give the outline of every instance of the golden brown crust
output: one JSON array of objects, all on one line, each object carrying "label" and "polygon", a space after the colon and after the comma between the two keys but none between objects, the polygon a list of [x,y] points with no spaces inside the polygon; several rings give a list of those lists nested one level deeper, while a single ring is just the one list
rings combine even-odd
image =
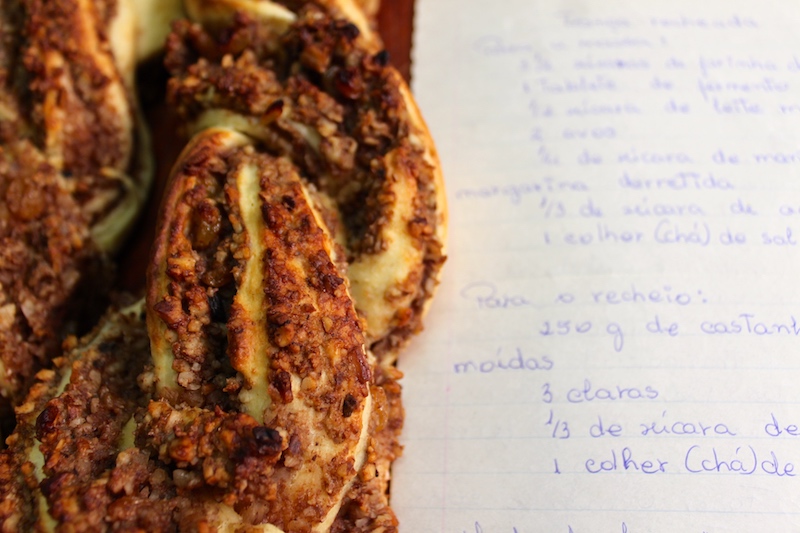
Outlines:
[{"label": "golden brown crust", "polygon": [[36,370],[46,364],[59,347],[62,328],[68,316],[76,317],[78,309],[72,297],[79,288],[82,273],[90,269],[94,257],[84,217],[72,197],[60,188],[55,171],[29,142],[19,141],[0,146],[0,230],[0,370],[0,389],[8,402],[21,400],[18,394],[25,389]]},{"label": "golden brown crust", "polygon": [[[153,344],[156,396],[162,398],[168,415],[149,414],[146,433],[155,437],[154,449],[174,441],[173,433],[190,434],[198,418],[228,417],[220,409],[240,414],[254,423],[266,424],[274,437],[275,459],[254,458],[235,468],[222,464],[209,470],[208,461],[226,455],[224,450],[203,459],[197,482],[208,485],[218,478],[223,480],[221,500],[249,524],[269,523],[288,531],[306,531],[332,520],[341,499],[361,465],[371,403],[368,391],[371,374],[364,350],[360,325],[335,260],[335,248],[290,162],[260,153],[242,135],[223,129],[201,132],[182,156],[170,181],[148,284],[148,321]],[[196,444],[185,453],[195,457]],[[223,484],[234,478],[240,480],[229,486]]]},{"label": "golden brown crust", "polygon": [[[49,518],[66,525],[82,520],[91,530],[118,520],[120,528],[153,524],[154,517],[165,514],[158,526],[189,531],[201,527],[271,524],[286,532],[328,531],[368,454],[372,377],[360,324],[335,259],[336,248],[315,209],[316,204],[288,161],[257,152],[241,135],[225,130],[208,130],[184,152],[171,181],[159,235],[151,277],[147,308],[152,351],[122,338],[143,338],[137,318],[126,328],[125,315],[111,315],[93,336],[85,340],[59,365],[59,372],[44,372],[10,441],[10,457],[0,461],[0,478],[18,510],[5,517],[6,523],[44,524]],[[29,465],[37,448],[44,457],[40,474],[30,465],[22,478],[11,473],[12,464]]]},{"label": "golden brown crust", "polygon": [[372,390],[374,403],[369,432],[371,436],[366,462],[346,497],[339,513],[331,528],[331,533],[364,533],[378,531],[386,533],[396,533],[399,524],[389,502],[390,465],[403,453],[399,441],[404,419],[404,413],[401,402],[401,388],[397,381],[403,376],[396,368],[376,366],[375,371],[375,383]]},{"label": "golden brown crust", "polygon": [[[25,44],[20,51],[22,67],[15,88],[21,93],[18,99],[26,102],[29,112],[30,138],[44,153],[48,161],[64,178],[64,187],[75,197],[91,227],[101,226],[109,216],[115,216],[129,198],[147,185],[148,175],[144,171],[140,144],[142,140],[136,130],[135,104],[131,95],[132,68],[125,48],[112,49],[110,30],[125,32],[134,27],[134,22],[125,11],[126,19],[120,19],[119,12],[128,0],[22,0]],[[94,235],[102,239],[101,246],[116,247],[119,236]],[[130,70],[122,72],[120,65]]]},{"label": "golden brown crust", "polygon": [[[146,401],[152,394],[146,332],[139,305],[109,314],[92,334],[80,341],[70,338],[65,357],[57,359],[55,370],[41,371],[27,401],[19,408],[19,425],[9,441],[10,448],[0,453],[0,531],[28,531],[59,523],[68,530],[106,531],[212,531],[224,526],[239,527],[229,519],[236,516],[241,527],[264,520],[264,505],[282,503],[285,531],[309,531],[309,504],[316,496],[310,493],[303,496],[310,499],[287,506],[280,479],[291,472],[291,453],[298,453],[298,443],[280,431],[261,424],[245,413],[185,407],[176,408],[163,401]],[[369,441],[366,460],[346,494],[330,531],[341,532],[396,531],[397,521],[388,504],[387,488],[389,463],[401,453],[397,440],[404,418],[399,401],[398,372],[377,369],[371,394],[376,403],[369,420]]]},{"label": "golden brown crust", "polygon": [[[345,2],[287,2],[299,19],[283,34],[242,12],[232,19],[220,39],[219,29],[184,23],[179,24],[168,45],[167,63],[173,74],[169,95],[183,116],[198,129],[217,124],[236,129],[259,140],[259,149],[290,156],[304,177],[333,198],[342,220],[345,247],[350,265],[348,276],[373,349],[381,356],[381,370],[391,374],[394,355],[421,326],[421,319],[429,305],[444,258],[446,211],[442,176],[433,142],[409,92],[398,73],[388,66],[374,39],[339,19]],[[391,405],[392,428],[378,431],[371,425],[367,462],[350,491],[333,527],[337,531],[369,531],[377,528],[396,529],[396,520],[388,504],[387,490],[390,463],[400,452],[397,438],[403,421],[398,388],[392,379],[386,379],[383,388],[375,388],[373,418],[379,405]],[[395,274],[376,277],[371,273],[393,268],[392,262],[405,263]]]},{"label": "golden brown crust", "polygon": [[112,498],[97,481],[104,482],[104,474],[113,466],[122,428],[141,402],[142,395],[133,377],[140,373],[147,358],[147,339],[139,311],[133,310],[107,318],[93,334],[79,343],[73,336],[66,343],[68,355],[55,361],[56,370],[41,370],[26,401],[17,408],[18,425],[0,459],[0,492],[4,495],[0,508],[0,523],[3,531],[28,531],[48,521],[41,515],[40,498],[47,497],[51,516],[64,523],[81,522],[87,529],[98,528],[104,524],[107,506]]},{"label": "golden brown crust", "polygon": [[[208,28],[179,22],[170,41],[168,63],[176,77],[170,93],[193,128],[201,130],[220,117],[226,128],[202,130],[182,153],[167,189],[148,279],[147,314],[151,350],[143,346],[144,330],[137,313],[112,314],[93,336],[72,343],[54,371],[44,371],[20,413],[20,425],[0,458],[0,530],[43,528],[53,519],[68,530],[278,531],[260,526],[271,523],[283,531],[396,532],[398,523],[387,501],[391,462],[402,453],[398,440],[403,421],[398,372],[391,364],[393,354],[419,327],[443,259],[445,216],[441,178],[432,143],[406,88],[360,19],[356,25],[336,17],[353,15],[354,1],[316,2],[285,2],[296,10],[297,19],[288,29],[239,12],[219,35],[221,18],[208,18]],[[389,280],[370,280],[362,273],[391,263],[400,249],[406,262]],[[349,289],[367,294],[357,316]],[[365,350],[364,325],[371,345],[382,355],[380,363]],[[32,458],[39,452],[44,458],[40,468]]]},{"label": "golden brown crust", "polygon": [[147,300],[151,311],[148,315],[154,353],[168,353],[174,358],[170,368],[156,369],[157,389],[171,401],[197,407],[229,402],[240,387],[229,361],[218,356],[227,344],[227,332],[224,327],[231,305],[235,246],[224,195],[227,174],[232,171],[231,160],[245,140],[241,139],[227,144],[225,131],[217,135],[200,135],[181,153],[165,193],[148,273]]},{"label": "golden brown crust", "polygon": [[432,141],[398,73],[386,63],[386,56],[350,22],[332,17],[334,3],[290,2],[289,6],[298,10],[297,20],[286,33],[280,34],[241,12],[222,34],[187,22],[178,24],[167,46],[167,64],[173,74],[168,93],[180,114],[200,128],[220,122],[258,138],[268,151],[291,156],[305,177],[334,199],[344,222],[350,276],[358,310],[366,318],[368,339],[374,351],[390,361],[409,336],[418,331],[444,258],[443,245],[446,221],[442,178]]},{"label": "golden brown crust", "polygon": [[76,178],[76,185],[88,197],[95,188],[104,185],[99,171],[105,168],[126,169],[130,156],[133,133],[127,111],[122,113],[109,105],[129,105],[122,102],[103,103],[103,98],[111,96],[110,89],[118,75],[111,59],[106,30],[115,8],[115,2],[76,0],[60,0],[53,2],[32,0],[25,2],[26,21],[25,34],[29,43],[23,54],[25,67],[29,77],[27,89],[32,106],[32,127],[43,134],[43,146],[49,158],[56,163],[58,169]]},{"label": "golden brown crust", "polygon": [[96,308],[110,277],[103,250],[117,245],[142,202],[149,170],[143,136],[135,130],[135,110],[129,86],[132,71],[122,72],[113,55],[125,56],[125,49],[113,49],[108,32],[112,26],[121,31],[133,21],[121,19],[119,9],[127,0],[4,0],[0,18],[0,247],[0,411],[21,400],[34,373],[56,355],[62,336],[77,328],[86,329],[80,317],[97,319]]}]

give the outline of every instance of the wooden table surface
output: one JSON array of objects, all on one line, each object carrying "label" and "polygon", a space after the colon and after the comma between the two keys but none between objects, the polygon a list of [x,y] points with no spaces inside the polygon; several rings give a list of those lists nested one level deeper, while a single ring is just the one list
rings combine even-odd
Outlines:
[{"label": "wooden table surface", "polygon": [[[152,104],[144,110],[152,132],[154,153],[156,161],[156,180],[147,207],[135,230],[120,255],[118,262],[120,266],[117,287],[121,290],[137,293],[142,292],[145,282],[145,271],[155,230],[157,214],[161,196],[171,167],[180,152],[182,143],[177,141],[176,129],[177,125],[175,118],[163,104]],[[380,33],[391,61],[406,79],[410,80],[410,55],[414,0],[382,0],[377,19]],[[152,95],[143,95],[144,99],[157,100],[164,96],[160,90],[154,90]],[[158,82],[165,81],[155,76]],[[147,92],[147,87],[141,92]]]}]

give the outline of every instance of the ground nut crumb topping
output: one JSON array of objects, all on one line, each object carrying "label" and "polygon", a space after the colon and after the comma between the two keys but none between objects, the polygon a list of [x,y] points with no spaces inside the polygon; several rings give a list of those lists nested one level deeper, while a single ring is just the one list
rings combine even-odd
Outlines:
[{"label": "ground nut crumb topping", "polygon": [[[123,71],[133,66],[117,61],[108,33],[111,24],[118,20],[117,0],[5,0],[0,11],[0,417],[13,404],[19,404],[36,371],[50,363],[66,333],[89,329],[83,322],[94,323],[99,316],[98,305],[111,277],[100,250],[110,250],[120,242],[145,194],[148,182],[142,139],[137,130],[129,84],[133,73]],[[120,25],[132,24],[125,18]]]},{"label": "ground nut crumb topping", "polygon": [[[312,190],[305,188],[290,161],[258,152],[246,137],[226,129],[210,129],[199,134],[184,153],[167,189],[170,209],[164,211],[148,282],[149,325],[157,371],[156,394],[163,401],[152,404],[138,432],[140,445],[159,450],[159,460],[178,466],[184,490],[216,487],[218,500],[253,523],[268,522],[289,531],[301,531],[333,519],[343,496],[364,461],[372,402],[369,392],[372,375],[358,318],[336,262],[337,247],[329,233]],[[227,379],[219,377],[228,368]]]},{"label": "ground nut crumb topping", "polygon": [[[234,531],[268,523],[284,531],[397,532],[397,520],[388,503],[389,465],[402,452],[398,440],[403,421],[398,371],[391,365],[391,357],[419,327],[443,261],[443,197],[431,146],[420,141],[426,134],[398,74],[387,64],[387,55],[365,41],[355,24],[335,18],[314,2],[286,1],[298,17],[285,33],[238,12],[229,27],[210,29],[185,21],[177,22],[168,43],[166,63],[172,74],[168,96],[195,135],[181,156],[168,185],[148,277],[147,326],[139,310],[110,313],[98,329],[81,341],[71,338],[55,370],[41,371],[28,399],[19,409],[20,424],[0,457],[1,529],[32,529],[56,521],[68,529],[136,531]],[[36,202],[20,203],[22,211],[36,216]],[[98,11],[110,17],[111,2]],[[0,321],[9,319],[0,301]]]},{"label": "ground nut crumb topping", "polygon": [[395,353],[421,326],[421,317],[431,296],[444,258],[442,248],[443,208],[437,180],[425,147],[417,141],[424,135],[412,118],[398,73],[386,63],[386,55],[363,43],[357,27],[348,22],[331,18],[310,1],[298,8],[298,20],[280,37],[241,12],[229,27],[219,34],[187,21],[177,24],[168,44],[166,63],[173,75],[169,85],[169,98],[189,123],[225,123],[251,134],[272,154],[289,155],[303,177],[333,199],[345,228],[343,239],[350,265],[373,262],[373,258],[389,254],[393,245],[415,249],[411,262],[354,294],[358,311],[367,318],[367,336],[376,354]]}]

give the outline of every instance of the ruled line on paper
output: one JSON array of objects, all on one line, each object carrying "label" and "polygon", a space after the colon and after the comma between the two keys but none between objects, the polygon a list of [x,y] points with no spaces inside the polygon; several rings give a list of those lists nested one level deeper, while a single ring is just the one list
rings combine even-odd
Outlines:
[{"label": "ruled line on paper", "polygon": [[779,1],[611,1],[595,5],[567,1],[500,0],[487,9],[486,3],[418,0],[414,90],[439,147],[447,182],[450,213],[449,260],[424,332],[400,358],[406,408],[405,453],[393,470],[392,500],[404,530],[482,533],[491,531],[630,532],[796,530],[800,525],[792,496],[800,461],[795,442],[800,434],[800,324],[800,300],[795,265],[800,264],[800,131],[796,125],[800,106],[800,36],[792,26],[800,8]]}]

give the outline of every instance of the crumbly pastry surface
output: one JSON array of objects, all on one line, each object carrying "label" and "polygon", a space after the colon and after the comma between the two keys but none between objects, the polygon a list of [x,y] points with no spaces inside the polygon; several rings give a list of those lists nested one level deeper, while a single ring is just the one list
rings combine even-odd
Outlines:
[{"label": "crumbly pastry surface", "polygon": [[117,248],[143,203],[151,170],[147,154],[146,135],[137,118],[132,92],[133,61],[132,50],[134,22],[127,9],[129,0],[3,0],[0,4],[0,410],[21,400],[33,374],[56,354],[63,335],[78,322],[94,289],[102,286],[106,268],[102,253]]},{"label": "crumbly pastry surface", "polygon": [[187,0],[183,7],[193,20],[177,22],[168,40],[166,63],[172,75],[168,94],[192,137],[173,169],[163,202],[148,275],[146,302],[109,313],[88,337],[68,340],[53,369],[40,371],[27,399],[17,410],[18,426],[0,455],[0,530],[306,532],[396,532],[398,524],[389,504],[390,463],[402,452],[398,440],[403,422],[395,354],[420,327],[444,258],[445,212],[443,186],[432,142],[401,78],[390,66],[356,1]]},{"label": "crumbly pastry surface", "polygon": [[109,314],[95,331],[82,341],[69,340],[70,353],[56,361],[57,369],[41,371],[27,401],[18,410],[19,425],[0,456],[0,522],[4,531],[62,528],[133,531],[396,531],[397,522],[388,504],[387,486],[390,462],[401,452],[397,441],[403,419],[397,370],[380,367],[366,350],[360,326],[320,202],[303,183],[288,160],[258,152],[247,137],[226,129],[209,129],[198,135],[183,153],[171,181],[151,270],[147,303],[147,328],[142,305]]},{"label": "crumbly pastry surface", "polygon": [[360,326],[345,283],[335,263],[335,246],[314,209],[312,200],[289,161],[257,152],[246,136],[224,129],[208,129],[197,135],[179,162],[164,205],[169,205],[158,234],[148,289],[148,322],[153,351],[155,395],[170,403],[211,413],[219,406],[269,425],[269,432],[285,469],[276,469],[264,458],[235,473],[233,483],[244,483],[244,487],[227,495],[236,510],[255,523],[268,522],[288,531],[326,530],[338,509],[341,498],[364,461],[372,403],[369,388],[371,374]]},{"label": "crumbly pastry surface", "polygon": [[[19,425],[9,441],[9,449],[0,452],[0,528],[3,532],[40,530],[95,531],[281,531],[266,524],[249,528],[239,514],[223,503],[224,477],[238,468],[254,473],[291,474],[293,469],[275,455],[291,455],[269,429],[241,412],[187,408],[176,410],[163,400],[150,402],[150,354],[141,303],[109,314],[92,334],[81,340],[69,339],[66,356],[56,359],[55,369],[40,372],[26,402],[19,407]],[[388,467],[399,452],[397,440],[403,420],[396,375],[376,367],[370,391],[373,401],[364,464],[343,496],[330,532],[397,531],[397,522],[387,502]],[[285,531],[309,531],[296,521]],[[214,472],[206,479],[199,471]]]},{"label": "crumbly pastry surface", "polygon": [[[196,129],[224,124],[256,139],[269,152],[290,157],[303,177],[332,199],[343,223],[338,237],[346,252],[351,288],[358,310],[365,322],[368,344],[379,357],[392,362],[397,352],[421,326],[421,318],[431,298],[444,257],[443,246],[446,222],[444,187],[432,141],[405,84],[379,47],[379,42],[347,19],[335,18],[329,12],[341,13],[354,6],[343,1],[337,10],[330,10],[327,3],[287,2],[294,7],[292,24],[286,29],[284,18],[239,11],[227,18],[222,31],[217,24],[178,23],[168,42],[166,63],[172,74],[168,95],[180,114]],[[197,18],[203,21],[203,10],[198,10]]]}]

